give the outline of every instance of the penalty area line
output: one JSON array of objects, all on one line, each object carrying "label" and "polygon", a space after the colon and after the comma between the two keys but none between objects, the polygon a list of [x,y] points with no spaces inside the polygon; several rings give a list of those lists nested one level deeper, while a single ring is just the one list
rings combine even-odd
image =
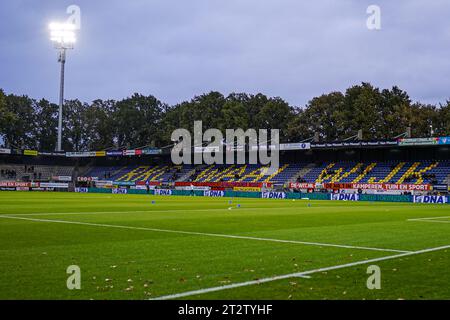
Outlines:
[{"label": "penalty area line", "polygon": [[102,227],[124,229],[159,232],[168,233],[181,234],[202,236],[224,238],[249,240],[270,242],[295,244],[319,246],[320,247],[334,247],[339,248],[363,250],[387,252],[406,253],[410,253],[411,251],[392,249],[358,246],[334,244],[327,243],[313,242],[267,238],[225,234],[213,233],[208,233],[191,231],[175,230],[154,228],[127,226],[122,225],[106,224],[94,223],[62,220],[44,219],[21,217],[9,215],[0,215],[0,218],[20,220],[38,222],[55,223],[79,225]]},{"label": "penalty area line", "polygon": [[260,284],[297,277],[303,278],[308,277],[312,274],[346,268],[377,262],[421,254],[441,250],[450,249],[450,244],[445,246],[431,248],[410,252],[400,254],[365,260],[339,265],[332,266],[296,273],[294,273],[276,276],[238,283],[228,285],[213,287],[190,291],[157,297],[150,299],[151,300],[167,300],[188,297],[188,296],[199,295],[207,293],[220,291],[247,286]]}]

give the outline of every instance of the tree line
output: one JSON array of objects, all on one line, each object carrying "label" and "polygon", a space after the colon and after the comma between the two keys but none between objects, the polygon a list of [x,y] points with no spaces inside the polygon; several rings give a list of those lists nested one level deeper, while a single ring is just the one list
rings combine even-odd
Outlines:
[{"label": "tree line", "polygon": [[[429,137],[433,131],[435,136],[443,136],[450,135],[450,100],[438,105],[432,105],[412,101],[406,92],[395,86],[390,89],[378,89],[367,82],[350,87],[344,92],[331,92],[312,99],[303,107],[290,105],[280,97],[268,97],[262,94],[233,93],[227,96],[215,91],[196,96],[191,100],[172,105],[162,102],[152,95],[146,96],[137,93],[120,101],[98,99],[89,104],[78,99],[65,101],[63,112],[63,150],[76,151],[133,148],[148,146],[162,147],[171,144],[170,138],[172,131],[178,128],[185,128],[192,131],[195,120],[202,120],[204,129],[213,128],[224,130],[228,128],[280,129],[280,138],[282,142],[300,142],[317,134],[321,141],[331,141],[342,140],[357,134],[358,130],[362,130],[364,139],[390,139],[403,133],[410,127],[413,137]],[[0,141],[4,147],[53,151],[56,145],[58,106],[44,99],[37,100],[24,95],[5,94],[0,88]]]}]

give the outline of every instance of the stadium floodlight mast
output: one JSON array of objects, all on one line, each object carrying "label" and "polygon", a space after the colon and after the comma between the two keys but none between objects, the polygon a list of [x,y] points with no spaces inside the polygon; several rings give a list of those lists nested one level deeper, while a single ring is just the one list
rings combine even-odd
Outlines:
[{"label": "stadium floodlight mast", "polygon": [[49,27],[50,31],[50,39],[54,44],[55,48],[59,50],[58,53],[58,60],[61,64],[60,83],[59,109],[58,122],[58,129],[57,144],[56,151],[62,151],[62,116],[64,97],[64,78],[66,55],[66,50],[73,49],[74,45],[76,41],[76,33],[75,35],[76,25],[69,23],[50,23]]}]

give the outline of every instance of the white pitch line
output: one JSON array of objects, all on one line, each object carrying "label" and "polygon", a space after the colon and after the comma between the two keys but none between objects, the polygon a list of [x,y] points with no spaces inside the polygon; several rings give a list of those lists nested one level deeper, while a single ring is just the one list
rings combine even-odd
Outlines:
[{"label": "white pitch line", "polygon": [[352,249],[365,250],[388,252],[407,253],[412,252],[410,251],[381,248],[368,247],[360,246],[344,245],[324,243],[289,240],[245,236],[209,233],[189,231],[175,230],[153,228],[126,226],[121,225],[105,224],[93,223],[63,220],[43,219],[20,217],[8,215],[0,215],[0,218],[14,219],[21,220],[38,222],[57,223],[81,225],[103,227],[118,228],[125,229],[138,230],[159,232],[194,235],[225,238],[238,239],[284,243],[285,243],[320,246],[325,247],[332,247]]},{"label": "white pitch line", "polygon": [[439,217],[432,217],[416,218],[409,219],[406,221],[415,221],[432,220],[441,219],[450,218],[450,216],[443,216]]},{"label": "white pitch line", "polygon": [[440,250],[449,249],[450,245],[426,249],[394,255],[366,260],[358,261],[350,263],[321,268],[307,271],[276,276],[260,279],[227,285],[196,290],[174,294],[157,297],[149,300],[163,300],[174,299],[214,292],[247,286],[259,284],[296,277],[304,277],[316,273],[351,267],[376,262],[394,259],[436,251]]},{"label": "white pitch line", "polygon": [[434,220],[422,220],[416,219],[414,220],[409,220],[407,221],[417,222],[421,222],[436,223],[450,223],[450,221],[446,221]]}]

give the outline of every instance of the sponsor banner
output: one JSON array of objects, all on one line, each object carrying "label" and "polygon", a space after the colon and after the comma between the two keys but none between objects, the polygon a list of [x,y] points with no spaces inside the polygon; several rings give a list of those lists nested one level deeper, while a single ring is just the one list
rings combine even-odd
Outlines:
[{"label": "sponsor banner", "polygon": [[174,187],[178,190],[185,190],[190,191],[188,190],[204,191],[212,189],[210,188],[212,187],[204,186],[196,186],[190,185],[192,186],[186,186]]},{"label": "sponsor banner", "polygon": [[71,182],[72,181],[72,177],[70,176],[54,176],[53,175],[52,180],[59,181]]},{"label": "sponsor banner", "polygon": [[295,189],[312,189],[316,188],[316,184],[314,183],[290,183],[290,187],[288,188]]},{"label": "sponsor banner", "polygon": [[237,152],[235,151],[240,152],[245,151],[245,149],[243,145],[236,145],[238,146],[230,145],[226,145],[225,148],[226,148],[226,152]]},{"label": "sponsor banner", "polygon": [[95,182],[95,186],[99,188],[112,188],[113,181],[98,181],[94,180]]},{"label": "sponsor banner", "polygon": [[395,140],[391,140],[393,141],[362,141],[354,142],[356,141],[348,142],[343,142],[321,143],[315,143],[311,144],[311,148],[331,148],[352,147],[356,147],[377,146],[390,146],[397,145],[399,141]]},{"label": "sponsor banner", "polygon": [[87,182],[94,181],[98,180],[98,177],[83,177],[79,176],[81,177],[77,177],[77,181],[80,182]]},{"label": "sponsor banner", "polygon": [[88,193],[88,188],[82,187],[77,187],[76,189],[75,187],[75,192],[80,193]]},{"label": "sponsor banner", "polygon": [[438,144],[443,145],[445,145],[450,144],[450,137],[440,137],[438,143]]},{"label": "sponsor banner", "polygon": [[123,186],[134,186],[135,184],[135,182],[123,181],[114,181],[113,183],[114,185]]},{"label": "sponsor banner", "polygon": [[282,199],[286,198],[286,193],[284,192],[262,192],[262,198],[273,199]]},{"label": "sponsor banner", "polygon": [[325,183],[325,189],[350,189],[373,190],[385,190],[389,191],[393,190],[408,191],[431,191],[433,186],[426,184],[388,184],[366,183]]},{"label": "sponsor banner", "polygon": [[66,156],[65,153],[55,152],[39,152],[39,155],[46,156],[57,156],[64,157]]},{"label": "sponsor banner", "polygon": [[285,144],[280,144],[280,150],[307,150],[311,148],[311,144],[309,143],[287,143]]},{"label": "sponsor banner", "polygon": [[11,154],[11,149],[1,148],[0,149],[0,154]]},{"label": "sponsor banner", "polygon": [[61,188],[65,189],[69,188],[69,184],[67,183],[47,183],[42,182],[38,184],[40,185],[39,186],[43,188]]},{"label": "sponsor banner", "polygon": [[220,146],[208,146],[204,147],[194,147],[194,153],[205,153],[220,152]]},{"label": "sponsor banner", "polygon": [[147,155],[155,155],[162,154],[162,150],[161,149],[147,148],[146,149],[142,149],[142,154]]},{"label": "sponsor banner", "polygon": [[30,189],[31,188],[25,187],[16,187],[16,191],[29,191]]},{"label": "sponsor banner", "polygon": [[96,151],[95,153],[96,155],[94,156],[99,157],[105,157],[106,155],[106,151]]},{"label": "sponsor banner", "polygon": [[157,186],[161,185],[161,182],[159,181],[138,181],[137,180],[136,185],[142,185]]},{"label": "sponsor banner", "polygon": [[449,186],[446,184],[440,184],[436,185],[433,185],[433,190],[438,191],[447,191],[449,190]]},{"label": "sponsor banner", "polygon": [[0,187],[0,191],[16,191],[16,188],[14,187]]},{"label": "sponsor banner", "polygon": [[29,150],[27,149],[23,151],[23,155],[30,156],[36,156],[38,155],[38,151],[34,150]]},{"label": "sponsor banner", "polygon": [[204,196],[207,197],[224,197],[225,195],[225,191],[215,190],[208,190],[204,191]]},{"label": "sponsor banner", "polygon": [[251,146],[250,150],[253,151],[264,150],[262,151],[273,150],[277,150],[276,145],[269,145],[271,146],[263,145],[255,145]]},{"label": "sponsor banner", "polygon": [[132,150],[123,150],[123,155],[126,156],[135,156],[136,154],[136,150],[134,149]]},{"label": "sponsor banner", "polygon": [[133,187],[130,188],[132,189],[143,190],[147,190],[148,187],[149,190],[153,190],[157,187],[152,185],[147,185],[143,184],[145,185],[137,185]]},{"label": "sponsor banner", "polygon": [[121,156],[123,155],[123,151],[106,151],[106,156]]},{"label": "sponsor banner", "polygon": [[155,195],[165,195],[167,196],[172,195],[172,190],[170,189],[155,189],[154,192]]},{"label": "sponsor banner", "polygon": [[31,187],[31,183],[27,182],[23,182],[5,181],[0,181],[0,187]]},{"label": "sponsor banner", "polygon": [[113,188],[112,191],[113,194],[127,194],[128,190],[125,188]]},{"label": "sponsor banner", "polygon": [[237,191],[252,192],[260,192],[261,190],[261,188],[259,187],[233,187],[233,191]]},{"label": "sponsor banner", "polygon": [[354,194],[340,193],[338,194],[331,194],[331,200],[346,201],[359,201],[359,194]]},{"label": "sponsor banner", "polygon": [[90,152],[66,152],[66,157],[94,157],[96,156],[96,152],[94,151]]},{"label": "sponsor banner", "polygon": [[268,188],[272,187],[273,183],[248,182],[175,182],[175,186],[188,186],[192,185],[197,186],[208,186],[212,188],[220,187],[221,188],[245,187],[264,187]]},{"label": "sponsor banner", "polygon": [[398,140],[398,145],[401,146],[412,146],[431,145],[435,145],[439,143],[440,139],[441,138],[404,138]]},{"label": "sponsor banner", "polygon": [[415,196],[414,195],[413,200],[415,203],[419,203],[438,204],[443,204],[448,202],[448,198],[445,196],[424,195],[423,195],[418,195],[420,196]]}]

